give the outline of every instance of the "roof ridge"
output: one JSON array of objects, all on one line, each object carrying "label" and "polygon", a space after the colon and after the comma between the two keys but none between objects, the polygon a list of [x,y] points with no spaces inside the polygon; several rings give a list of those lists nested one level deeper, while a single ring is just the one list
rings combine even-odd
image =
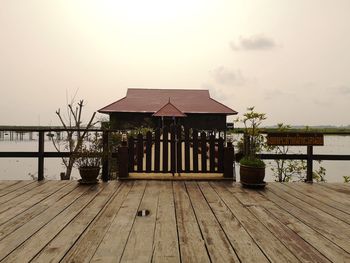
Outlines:
[{"label": "roof ridge", "polygon": [[177,90],[186,91],[208,91],[209,93],[209,89],[169,89],[153,88],[128,88],[128,90],[170,90],[179,91]]}]

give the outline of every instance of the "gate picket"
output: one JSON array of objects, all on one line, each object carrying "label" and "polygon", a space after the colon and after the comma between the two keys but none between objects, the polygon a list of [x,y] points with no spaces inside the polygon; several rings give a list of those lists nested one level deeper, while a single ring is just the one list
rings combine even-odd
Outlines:
[{"label": "gate picket", "polygon": [[152,135],[151,131],[148,131],[146,134],[146,172],[151,172],[152,156]]},{"label": "gate picket", "polygon": [[206,138],[206,134],[207,133],[203,132],[201,134],[201,171],[203,172],[207,172],[207,147]]},{"label": "gate picket", "polygon": [[176,169],[176,164],[175,149],[176,145],[175,141],[176,137],[176,126],[172,125],[171,128],[171,139],[170,143],[171,149],[171,173],[175,173]]},{"label": "gate picket", "polygon": [[210,135],[209,142],[210,147],[209,145],[210,153],[209,151],[210,164],[210,172],[215,172],[215,137],[212,133],[212,135]]},{"label": "gate picket", "polygon": [[143,170],[143,157],[144,153],[143,138],[142,134],[138,134],[137,139],[137,146],[136,150],[137,154],[137,170],[138,172],[142,172]]},{"label": "gate picket", "polygon": [[190,172],[190,144],[189,133],[189,129],[187,128],[185,128],[185,153],[184,151],[185,159],[185,171],[186,173]]},{"label": "gate picket", "polygon": [[168,129],[169,128],[165,127],[163,129],[163,165],[162,169],[164,173],[167,173],[168,171]]},{"label": "gate picket", "polygon": [[160,170],[160,131],[158,128],[155,132],[155,148],[154,169],[155,172],[159,172]]},{"label": "gate picket", "polygon": [[177,150],[177,172],[180,173],[183,171],[182,168],[182,129],[180,125],[178,125],[176,129],[177,133],[177,146],[176,144]]},{"label": "gate picket", "polygon": [[128,141],[129,155],[129,170],[130,172],[134,172],[135,158],[135,154],[134,149],[135,147],[134,142],[134,138],[132,137],[130,137]]},{"label": "gate picket", "polygon": [[224,161],[223,163],[224,155],[224,141],[222,137],[220,137],[218,141],[218,172],[221,173],[224,171]]},{"label": "gate picket", "polygon": [[193,172],[198,172],[198,132],[197,130],[193,130]]}]

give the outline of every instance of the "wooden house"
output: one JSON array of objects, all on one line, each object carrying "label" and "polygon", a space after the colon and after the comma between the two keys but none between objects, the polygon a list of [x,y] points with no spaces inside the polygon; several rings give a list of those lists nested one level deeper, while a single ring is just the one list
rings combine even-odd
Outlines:
[{"label": "wooden house", "polygon": [[112,129],[128,130],[143,127],[149,127],[154,128],[167,126],[173,123],[181,124],[185,127],[203,130],[213,130],[222,131],[226,130],[226,119],[228,115],[235,115],[237,112],[210,97],[209,90],[149,89],[128,89],[125,97],[102,108],[97,112],[109,114],[111,127]]}]

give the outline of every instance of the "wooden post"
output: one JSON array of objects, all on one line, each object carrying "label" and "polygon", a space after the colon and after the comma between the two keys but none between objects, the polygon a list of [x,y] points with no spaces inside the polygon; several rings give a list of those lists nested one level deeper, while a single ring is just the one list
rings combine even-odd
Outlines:
[{"label": "wooden post", "polygon": [[40,181],[44,180],[44,138],[45,132],[43,131],[39,131],[38,146],[38,181]]},{"label": "wooden post", "polygon": [[233,180],[235,180],[234,175],[233,165],[234,159],[234,149],[232,145],[232,142],[228,142],[227,145],[228,146],[224,148],[224,170],[223,174],[224,178],[229,178]]},{"label": "wooden post", "polygon": [[129,161],[128,148],[127,143],[124,141],[123,141],[121,146],[118,147],[118,156],[119,174],[119,178],[127,178],[128,176],[128,166],[129,168],[128,161]]},{"label": "wooden post", "polygon": [[108,131],[103,131],[102,139],[103,145],[102,165],[102,179],[105,183],[106,182],[109,180],[109,141],[109,135]]},{"label": "wooden post", "polygon": [[306,182],[309,183],[313,183],[313,146],[307,146],[307,175]]}]

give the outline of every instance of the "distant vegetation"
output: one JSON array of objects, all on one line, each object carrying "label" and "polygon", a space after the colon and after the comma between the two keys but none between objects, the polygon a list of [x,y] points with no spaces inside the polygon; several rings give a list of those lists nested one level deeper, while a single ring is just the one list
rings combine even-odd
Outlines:
[{"label": "distant vegetation", "polygon": [[[344,126],[340,127],[332,126],[291,126],[288,130],[288,132],[314,132],[326,134],[342,134],[346,135],[349,134],[350,136],[350,126]],[[281,132],[277,126],[272,126],[274,127],[266,127],[260,128],[260,132],[264,133],[275,132]],[[234,132],[238,133],[242,133],[244,132],[244,128],[238,127],[234,127]]]}]

